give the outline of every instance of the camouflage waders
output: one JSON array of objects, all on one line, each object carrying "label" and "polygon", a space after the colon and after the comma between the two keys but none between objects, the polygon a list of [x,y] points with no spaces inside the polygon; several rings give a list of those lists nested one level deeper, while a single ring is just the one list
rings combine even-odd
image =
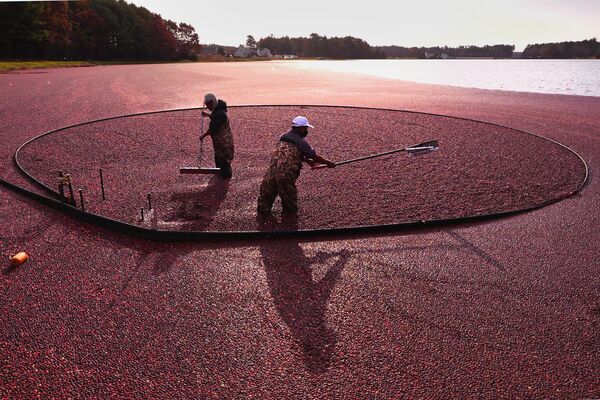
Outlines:
[{"label": "camouflage waders", "polygon": [[297,191],[295,183],[299,176],[302,165],[302,157],[300,152],[293,143],[286,142],[279,142],[275,151],[272,157],[270,166],[261,183],[257,209],[258,213],[264,214],[270,212],[277,195],[280,197],[284,213],[297,213],[298,209],[297,200]]},{"label": "camouflage waders", "polygon": [[234,144],[228,117],[227,120],[223,123],[218,131],[212,135],[215,163],[216,167],[221,169],[221,176],[224,178],[231,178],[232,174],[231,163],[234,157]]}]

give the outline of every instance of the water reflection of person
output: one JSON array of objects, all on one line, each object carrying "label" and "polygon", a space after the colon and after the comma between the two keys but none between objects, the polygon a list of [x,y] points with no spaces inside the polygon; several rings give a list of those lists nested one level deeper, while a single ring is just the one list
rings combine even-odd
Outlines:
[{"label": "water reflection of person", "polygon": [[[297,240],[279,240],[264,242],[260,247],[268,284],[278,313],[289,328],[291,334],[302,350],[305,364],[311,373],[322,373],[329,367],[335,345],[337,341],[336,334],[326,323],[326,314],[330,295],[341,272],[349,257],[348,251],[342,251],[330,253],[320,252],[311,257],[306,256]],[[312,266],[327,262],[330,258],[336,260],[321,280],[315,281],[312,275]]]}]

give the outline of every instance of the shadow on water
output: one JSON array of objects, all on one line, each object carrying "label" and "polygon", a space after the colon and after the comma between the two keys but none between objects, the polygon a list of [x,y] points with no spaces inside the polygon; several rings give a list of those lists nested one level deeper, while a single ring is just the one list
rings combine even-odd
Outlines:
[{"label": "shadow on water", "polygon": [[[327,325],[326,314],[330,296],[339,276],[350,257],[350,252],[345,250],[333,252],[319,252],[313,256],[307,256],[297,240],[277,240],[273,241],[263,241],[260,246],[260,250],[266,274],[268,286],[277,310],[284,323],[289,327],[291,335],[302,350],[305,364],[311,373],[321,373],[327,370],[331,362],[333,351],[337,342],[336,333]],[[330,262],[334,261],[320,281],[313,277],[314,267]],[[289,219],[284,218],[285,226],[293,226]]]},{"label": "shadow on water", "polygon": [[176,192],[171,194],[165,215],[159,215],[159,219],[165,221],[166,225],[173,223],[177,224],[177,230],[204,231],[208,230],[211,223],[226,197],[229,190],[230,182],[216,175],[212,175],[206,187],[200,191],[195,190],[187,192]]},{"label": "shadow on water", "polygon": [[492,266],[498,270],[502,272],[506,272],[505,268],[494,258],[489,255],[480,248],[462,236],[456,231],[448,230],[447,233],[456,240],[462,245],[461,247],[465,248],[471,251],[486,263]]},{"label": "shadow on water", "polygon": [[4,274],[2,275],[9,275],[14,272],[20,267],[12,264],[10,264],[7,268],[3,269],[2,273]]}]

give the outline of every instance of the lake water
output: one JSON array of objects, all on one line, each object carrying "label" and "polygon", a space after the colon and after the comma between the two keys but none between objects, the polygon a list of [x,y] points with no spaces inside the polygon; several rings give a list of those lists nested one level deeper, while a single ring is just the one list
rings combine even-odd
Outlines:
[{"label": "lake water", "polygon": [[288,63],[297,68],[323,70],[367,75],[400,80],[473,88],[527,92],[593,96],[600,96],[600,60],[496,60],[450,59],[448,60],[351,60],[335,61],[325,60],[319,61],[297,60]]}]

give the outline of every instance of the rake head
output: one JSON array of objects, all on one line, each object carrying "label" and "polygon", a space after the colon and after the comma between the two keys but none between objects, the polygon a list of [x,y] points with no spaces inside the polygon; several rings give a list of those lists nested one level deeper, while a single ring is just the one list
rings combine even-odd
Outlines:
[{"label": "rake head", "polygon": [[435,151],[439,150],[439,144],[437,140],[433,140],[416,145],[406,148],[406,152],[407,152],[409,156],[416,156],[428,154]]},{"label": "rake head", "polygon": [[220,168],[212,168],[190,167],[180,167],[179,172],[182,174],[216,174],[220,173]]}]

